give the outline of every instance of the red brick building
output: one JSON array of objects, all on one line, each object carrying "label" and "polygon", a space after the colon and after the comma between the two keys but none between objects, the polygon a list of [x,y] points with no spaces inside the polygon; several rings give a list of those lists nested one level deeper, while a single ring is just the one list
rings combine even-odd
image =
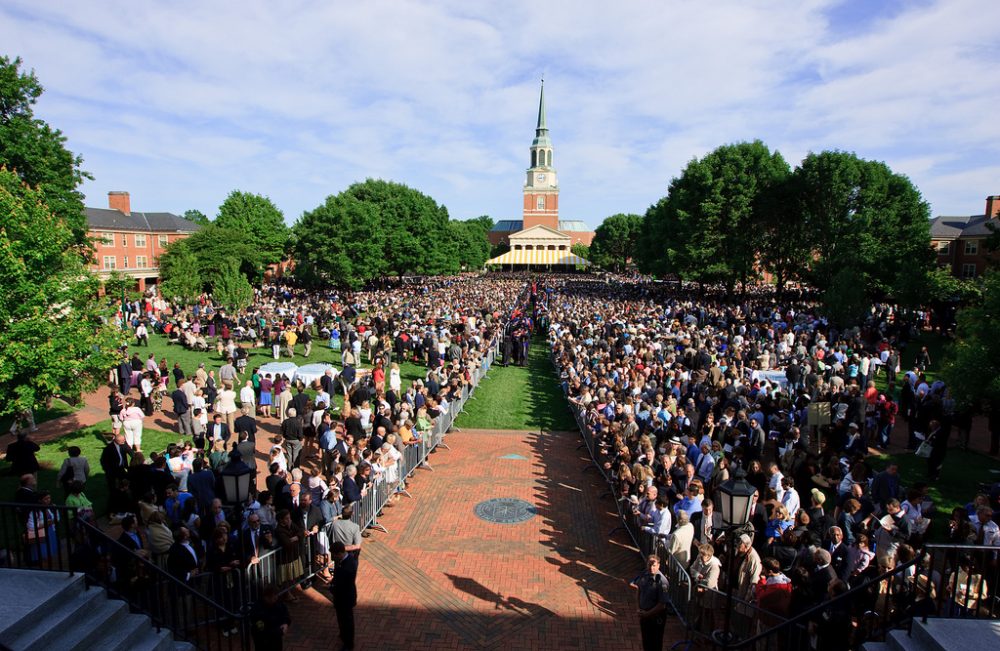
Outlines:
[{"label": "red brick building", "polygon": [[989,226],[1000,228],[1000,196],[993,195],[986,198],[985,213],[976,215],[964,216],[941,216],[933,218],[931,226],[931,235],[932,245],[937,253],[937,261],[940,266],[949,268],[954,276],[961,278],[975,278],[984,274],[988,263],[997,261],[997,254],[990,254],[986,249],[986,241],[993,233]]},{"label": "red brick building", "polygon": [[106,276],[114,270],[135,278],[139,292],[157,283],[159,278],[158,259],[169,243],[186,237],[199,229],[199,225],[171,213],[163,212],[131,212],[129,192],[113,191],[108,193],[109,208],[85,208],[88,223],[89,235],[93,240],[95,261],[92,268],[101,276]]},{"label": "red brick building", "polygon": [[541,226],[561,232],[571,237],[571,244],[582,243],[589,246],[595,234],[584,222],[577,220],[559,220],[559,187],[557,181],[557,173],[553,165],[553,147],[547,130],[543,84],[541,88],[536,134],[530,148],[530,166],[526,172],[526,181],[523,188],[522,220],[500,220],[489,233],[489,239],[492,245],[508,244],[511,235],[536,226]]}]

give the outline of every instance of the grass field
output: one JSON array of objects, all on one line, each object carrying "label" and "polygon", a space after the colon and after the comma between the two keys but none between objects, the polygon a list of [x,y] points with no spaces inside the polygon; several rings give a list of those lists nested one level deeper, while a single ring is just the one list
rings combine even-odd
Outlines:
[{"label": "grass field", "polygon": [[[38,488],[51,491],[55,505],[64,503],[65,497],[62,487],[57,480],[57,474],[70,446],[78,446],[89,462],[91,473],[85,489],[86,496],[93,502],[98,515],[102,515],[106,509],[107,487],[100,464],[100,455],[111,436],[111,421],[107,420],[63,436],[53,441],[41,445],[41,450],[36,455],[42,467],[38,473]],[[146,427],[143,432],[143,442],[142,447],[144,451],[163,451],[169,443],[178,442],[178,434]],[[0,459],[0,501],[11,500],[19,484],[19,478],[11,475],[9,462]]]},{"label": "grass field", "polygon": [[[58,399],[53,399],[49,407],[35,411],[34,414],[36,425],[71,414],[78,410],[82,403],[78,406],[73,406],[62,400]],[[12,417],[4,417],[0,419],[0,432],[7,433],[12,424]],[[26,425],[26,422],[22,421],[22,425]]]},{"label": "grass field", "polygon": [[[993,483],[1000,480],[1000,461],[983,454],[951,448],[947,453],[939,481],[930,483],[928,495],[935,505],[936,512],[932,517],[930,537],[933,542],[944,542],[947,537],[947,522],[954,507],[963,507],[974,499],[980,483]],[[927,482],[927,460],[909,452],[871,458],[872,467],[882,470],[891,459],[899,465],[901,481],[906,488],[921,482]]]},{"label": "grass field", "polygon": [[575,430],[575,422],[569,413],[565,399],[557,383],[545,343],[537,339],[530,349],[529,366],[523,367],[494,365],[489,372],[489,379],[485,380],[476,391],[475,399],[467,402],[464,413],[459,416],[456,425],[461,428],[522,430]]},{"label": "grass field", "polygon": [[[901,374],[913,368],[916,356],[922,346],[927,346],[931,361],[926,374],[928,381],[932,383],[937,379],[944,362],[945,354],[945,349],[950,342],[950,340],[936,333],[928,332],[922,332],[911,341],[905,349],[901,351],[901,361],[900,366]],[[884,372],[876,377],[876,388],[883,393],[887,387]],[[899,393],[899,378],[897,378],[897,386],[895,394],[898,399]]]}]

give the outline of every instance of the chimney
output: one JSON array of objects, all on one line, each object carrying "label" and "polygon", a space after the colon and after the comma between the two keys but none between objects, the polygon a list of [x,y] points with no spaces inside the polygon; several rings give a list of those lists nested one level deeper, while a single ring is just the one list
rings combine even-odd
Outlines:
[{"label": "chimney", "polygon": [[986,197],[986,213],[987,218],[993,218],[1000,217],[1000,196],[996,195]]},{"label": "chimney", "polygon": [[126,215],[130,215],[130,197],[128,191],[109,191],[108,194],[109,209],[118,210]]}]

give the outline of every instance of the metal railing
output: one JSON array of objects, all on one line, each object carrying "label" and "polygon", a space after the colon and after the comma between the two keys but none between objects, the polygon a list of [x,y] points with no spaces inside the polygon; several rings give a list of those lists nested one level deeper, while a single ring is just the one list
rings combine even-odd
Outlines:
[{"label": "metal railing", "polygon": [[[487,346],[482,358],[486,364],[480,364],[471,374],[470,382],[463,386],[460,397],[449,404],[448,411],[437,418],[430,430],[420,433],[419,441],[405,446],[393,477],[377,476],[360,501],[355,503],[351,519],[363,531],[373,529],[389,533],[379,519],[383,510],[395,495],[410,495],[406,488],[406,481],[420,468],[433,471],[428,457],[438,448],[447,449],[445,438],[462,412],[467,401],[474,399],[475,388],[484,380],[496,357],[499,339],[495,338]],[[264,586],[277,585],[280,594],[288,593],[297,586],[313,580],[325,567],[315,561],[323,555],[324,538],[319,536],[307,536],[300,545],[299,556],[303,570],[302,574],[290,580],[282,581],[280,562],[282,551],[278,549],[269,550],[259,556],[258,562],[244,569],[241,583],[247,603],[254,603]],[[333,542],[333,522],[326,524],[321,530],[327,545]]]},{"label": "metal railing", "polygon": [[85,574],[89,581],[104,588],[110,596],[126,601],[131,611],[148,616],[157,630],[169,629],[177,640],[189,642],[198,649],[223,649],[248,651],[251,647],[246,608],[242,608],[240,572],[233,572],[222,575],[207,574],[184,580],[174,576],[155,563],[110,537],[90,522],[78,516],[75,507],[0,503],[0,540],[3,567]]}]

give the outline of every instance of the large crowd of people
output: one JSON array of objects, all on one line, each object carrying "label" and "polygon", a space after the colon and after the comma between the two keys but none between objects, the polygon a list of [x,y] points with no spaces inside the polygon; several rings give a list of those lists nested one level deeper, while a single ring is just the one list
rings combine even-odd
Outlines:
[{"label": "large crowd of people", "polygon": [[[950,513],[935,512],[926,492],[939,478],[953,432],[967,438],[971,415],[958,411],[945,383],[925,380],[930,360],[927,350],[908,345],[922,326],[924,315],[903,316],[888,305],[874,305],[865,322],[839,329],[819,315],[816,302],[805,296],[778,299],[768,289],[735,298],[667,283],[572,277],[548,279],[545,291],[538,291],[536,317],[544,321],[564,393],[594,437],[595,458],[612,480],[626,513],[640,525],[647,552],[664,549],[692,578],[704,596],[732,581],[741,614],[753,613],[758,627],[794,617],[922,554],[931,519],[948,519],[951,543],[1000,546],[997,505],[1000,483],[984,494],[969,494],[969,506]],[[984,577],[997,575],[992,557],[959,557],[943,568],[947,576],[934,584],[910,574],[891,608],[901,615],[929,607],[928,592],[947,590],[944,600],[957,608],[972,608],[994,588]],[[720,486],[739,472],[755,489],[749,527],[728,533],[713,498]],[[848,649],[846,618],[863,613],[879,596],[871,595],[846,612],[841,601],[813,622],[820,648]],[[895,462],[882,467],[873,456],[888,447],[906,449],[927,458],[925,479],[903,486]],[[736,554],[736,572],[730,577],[718,559],[723,554]],[[711,617],[713,608],[705,608],[694,617]]]},{"label": "large crowd of people", "polygon": [[[316,580],[330,581],[333,557],[360,555],[362,532],[351,516],[375,485],[401,492],[407,478],[398,470],[406,447],[420,442],[461,394],[493,345],[504,363],[526,364],[532,334],[547,338],[565,396],[595,441],[594,457],[614,484],[617,500],[643,531],[644,553],[666,553],[689,574],[703,596],[732,584],[743,615],[760,627],[800,614],[921,555],[932,519],[947,520],[951,542],[1000,546],[1000,485],[970,497],[969,507],[936,513],[926,491],[939,478],[953,433],[967,441],[972,415],[959,410],[943,381],[927,381],[930,353],[910,344],[931,315],[899,313],[890,305],[874,305],[863,323],[839,328],[822,318],[813,295],[778,296],[766,288],[729,298],[720,292],[638,278],[548,275],[535,277],[494,275],[431,279],[350,293],[268,285],[256,291],[253,305],[232,315],[205,296],[194,305],[172,305],[154,297],[125,305],[121,319],[135,340],[110,375],[113,436],[99,459],[108,487],[107,513],[120,529],[119,544],[134,555],[115,555],[116,581],[129,583],[142,577],[129,559],[142,555],[186,583],[248,571],[266,555],[275,559],[279,591],[292,602],[306,564],[316,569]],[[982,558],[956,557],[942,570],[966,583],[962,593],[912,574],[902,586],[899,612],[918,612],[938,589],[952,608],[975,609],[991,591]],[[248,365],[251,351],[278,359],[308,360],[316,345],[340,351],[340,363],[307,384]],[[728,532],[712,499],[721,485],[740,474],[756,489],[749,527]],[[192,368],[139,353],[153,332],[218,362],[220,368]],[[91,468],[73,447],[60,473],[68,500],[85,518],[96,511],[84,493]],[[896,465],[876,463],[874,452],[907,449],[927,459],[925,480],[903,486]],[[857,599],[853,610],[830,612],[814,622],[821,648],[843,648],[844,621],[872,604]],[[143,448],[143,420],[158,411],[173,419],[180,441],[161,451]],[[248,468],[257,479],[250,499],[240,505],[227,502],[221,477]],[[663,618],[658,584],[643,593],[647,617]],[[19,502],[41,502],[25,460]],[[409,387],[402,386],[401,362],[426,369]],[[699,597],[698,619],[712,620],[711,599]],[[720,558],[737,558],[731,573]]]}]

